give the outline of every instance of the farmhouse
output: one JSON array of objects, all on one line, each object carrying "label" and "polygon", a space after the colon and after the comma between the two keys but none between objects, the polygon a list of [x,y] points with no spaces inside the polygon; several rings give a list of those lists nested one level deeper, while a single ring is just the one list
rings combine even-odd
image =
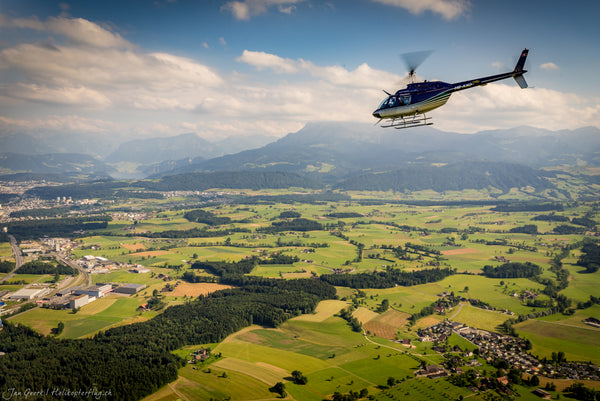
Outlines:
[{"label": "farmhouse", "polygon": [[125,294],[134,294],[146,288],[146,284],[139,284],[127,283],[115,288],[114,292],[116,293]]}]

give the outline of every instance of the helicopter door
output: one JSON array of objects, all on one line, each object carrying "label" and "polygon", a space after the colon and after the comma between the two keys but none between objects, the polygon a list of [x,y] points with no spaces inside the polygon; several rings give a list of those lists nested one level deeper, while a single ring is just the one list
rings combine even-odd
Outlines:
[{"label": "helicopter door", "polygon": [[404,96],[400,96],[399,99],[400,105],[406,105],[410,104],[411,100],[411,96],[410,95],[406,95]]}]

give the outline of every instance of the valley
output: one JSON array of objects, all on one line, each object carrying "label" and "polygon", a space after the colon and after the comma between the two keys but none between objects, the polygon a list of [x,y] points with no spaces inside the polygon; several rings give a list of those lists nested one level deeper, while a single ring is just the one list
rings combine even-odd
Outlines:
[{"label": "valley", "polygon": [[[31,309],[1,319],[7,325],[24,325],[56,341],[97,342],[108,334],[121,336],[138,326],[160,331],[157,319],[198,302],[208,302],[223,289],[243,290],[248,284],[297,283],[300,289],[311,281],[335,286],[334,291],[301,313],[289,304],[275,324],[256,324],[258,315],[241,325],[247,327],[216,336],[182,336],[169,347],[179,360],[175,380],[152,391],[146,400],[209,399],[276,399],[272,387],[283,382],[287,399],[308,400],[364,398],[381,399],[419,393],[437,394],[430,397],[534,400],[531,372],[512,372],[510,381],[499,386],[489,384],[502,374],[501,357],[461,356],[479,348],[455,332],[442,341],[420,340],[419,331],[446,321],[528,341],[532,345],[525,352],[540,360],[536,380],[553,396],[568,395],[571,384],[581,382],[586,388],[600,390],[600,382],[559,368],[563,362],[600,365],[597,340],[600,329],[585,321],[600,318],[600,307],[596,297],[597,273],[589,273],[581,265],[584,244],[597,244],[598,204],[594,202],[483,203],[479,200],[424,202],[382,196],[375,202],[372,192],[336,194],[304,189],[300,194],[286,190],[207,190],[206,195],[158,199],[130,197],[116,201],[98,200],[91,211],[78,214],[82,222],[103,221],[67,240],[43,241],[23,230],[32,221],[25,218],[5,222],[8,232],[16,233],[22,249],[41,248],[38,253],[26,252],[25,263],[38,259],[52,262],[52,250],[85,267],[94,285],[110,284],[113,291],[77,309],[49,309],[49,296],[34,298]],[[28,287],[37,285],[54,286],[51,275],[18,273],[0,288],[9,294],[24,286],[11,282],[19,278]],[[436,366],[448,373],[437,379],[421,378],[417,372],[424,366]],[[39,220],[58,233],[69,220],[59,215]],[[115,293],[116,287],[133,284],[145,285],[133,295]],[[190,354],[199,349],[211,349],[207,357],[189,364]],[[466,372],[478,372],[469,389],[458,384]],[[295,383],[289,375],[298,370],[308,379],[305,384]],[[9,243],[0,248],[4,261],[13,259]],[[543,364],[554,366],[555,373],[541,373]],[[449,272],[429,278],[422,275],[432,271]],[[524,269],[531,264],[538,270],[530,275]],[[20,303],[12,300],[4,308],[17,308]],[[213,338],[211,342],[198,342],[193,338]],[[60,274],[58,285],[70,276]],[[451,351],[456,344],[461,352]]]}]

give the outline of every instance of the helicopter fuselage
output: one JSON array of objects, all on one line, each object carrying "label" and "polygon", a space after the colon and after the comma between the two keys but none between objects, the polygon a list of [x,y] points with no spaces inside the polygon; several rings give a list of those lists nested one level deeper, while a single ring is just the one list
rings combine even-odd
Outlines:
[{"label": "helicopter fuselage", "polygon": [[[454,92],[479,86],[485,85],[489,83],[513,77],[521,88],[526,88],[527,84],[523,76],[527,71],[523,69],[528,52],[528,50],[524,49],[518,62],[513,71],[504,73],[451,84],[440,81],[427,81],[408,84],[405,89],[398,90],[395,94],[389,94],[372,114],[375,117],[381,119],[392,119],[392,121],[409,116],[416,116],[427,112],[437,108],[445,104]],[[393,124],[386,127],[392,126],[399,127]],[[407,127],[405,123],[401,128]]]},{"label": "helicopter fuselage", "polygon": [[406,89],[400,90],[393,95],[388,96],[380,105],[373,115],[378,118],[391,118],[409,116],[416,114],[424,113],[444,105],[448,100],[453,91],[453,85],[439,81],[429,82],[415,83],[407,85]]}]

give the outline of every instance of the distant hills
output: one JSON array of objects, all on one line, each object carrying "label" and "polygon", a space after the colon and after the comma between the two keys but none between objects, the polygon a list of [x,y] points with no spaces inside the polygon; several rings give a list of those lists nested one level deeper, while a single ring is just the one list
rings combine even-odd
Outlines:
[{"label": "distant hills", "polygon": [[[174,137],[131,140],[116,145],[102,156],[62,153],[21,155],[13,153],[0,153],[0,168],[5,172],[110,174],[117,177],[123,163],[137,166],[138,175],[160,180],[149,186],[171,189],[224,187],[224,182],[236,189],[247,179],[256,184],[245,188],[265,187],[278,188],[284,185],[318,189],[324,185],[332,189],[351,190],[417,191],[427,189],[439,191],[492,188],[507,192],[511,188],[532,187],[537,192],[556,188],[557,175],[545,170],[564,165],[600,166],[600,128],[589,127],[573,130],[551,131],[529,127],[487,131],[467,135],[440,131],[428,126],[404,130],[381,129],[368,124],[312,123],[275,141],[268,137],[237,137],[212,143],[194,134],[185,134]],[[29,146],[38,151],[39,144],[29,138],[3,137],[0,142],[19,148]],[[583,179],[591,185],[597,185],[596,175]],[[205,175],[209,172],[227,172],[227,176]],[[260,173],[251,177],[238,172]],[[560,180],[569,176],[562,173]]]},{"label": "distant hills", "polygon": [[69,175],[78,174],[88,176],[108,176],[114,169],[102,161],[86,154],[68,153],[56,153],[32,155],[11,153],[0,153],[0,169],[7,171],[32,173],[53,174],[52,178],[62,181],[64,180],[56,175]]},{"label": "distant hills", "polygon": [[257,169],[295,171],[318,177],[326,181],[334,181],[350,174],[393,170],[411,164],[453,163],[459,161],[495,161],[526,165],[533,167],[555,166],[563,164],[573,165],[584,162],[591,165],[600,165],[600,130],[594,126],[571,131],[550,131],[527,127],[520,127],[510,130],[486,131],[469,135],[444,132],[428,127],[403,130],[386,130],[365,125],[331,124],[308,124],[297,133],[290,134],[261,148],[190,164],[175,172],[227,170],[253,170]]}]

